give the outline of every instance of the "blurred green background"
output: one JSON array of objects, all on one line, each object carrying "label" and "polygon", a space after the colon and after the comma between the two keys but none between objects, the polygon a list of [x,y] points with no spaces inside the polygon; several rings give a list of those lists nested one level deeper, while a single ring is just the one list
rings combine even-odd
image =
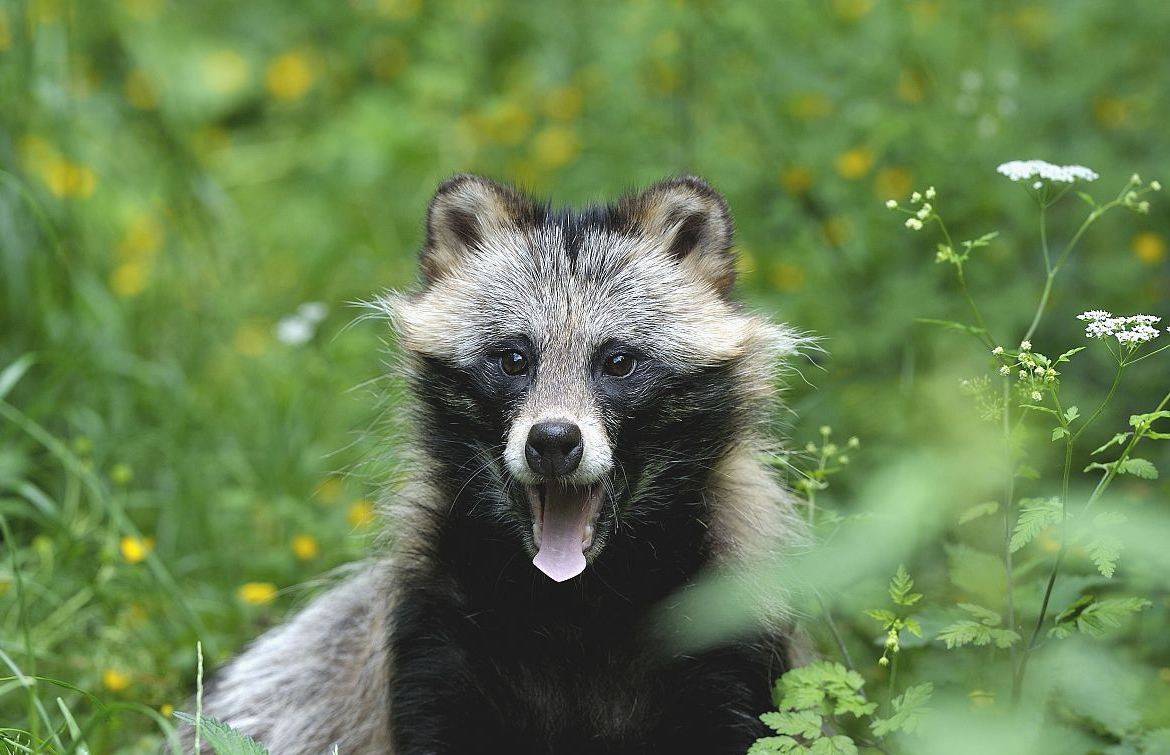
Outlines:
[{"label": "blurred green background", "polygon": [[[1163,3],[1015,2],[544,2],[380,0],[0,0],[0,371],[0,507],[14,534],[0,566],[0,647],[24,669],[74,684],[104,700],[181,707],[194,688],[196,638],[215,667],[304,598],[315,577],[363,554],[373,528],[371,500],[393,467],[394,388],[385,384],[388,330],[351,305],[386,288],[411,286],[426,202],[439,181],[458,171],[482,172],[568,204],[604,200],[665,175],[695,171],[727,194],[737,222],[742,292],[753,306],[820,337],[824,348],[791,379],[783,428],[798,447],[826,423],[864,447],[833,492],[844,509],[870,474],[919,449],[954,448],[966,438],[968,406],[954,386],[989,366],[978,345],[915,323],[915,317],[963,318],[951,271],[933,264],[933,239],[909,233],[881,203],[931,185],[957,239],[1002,231],[970,271],[992,331],[1019,339],[1042,284],[1034,204],[993,169],[1002,161],[1032,157],[1091,166],[1103,176],[1090,190],[1111,197],[1131,173],[1170,178],[1170,6]],[[1148,217],[1116,212],[1092,230],[1064,275],[1035,347],[1053,354],[1082,342],[1075,314],[1090,307],[1170,316],[1169,216],[1160,196]],[[1127,641],[1153,684],[1170,688],[1165,585]],[[1101,434],[1121,430],[1129,412],[1148,409],[1168,383],[1164,358],[1135,369]],[[97,752],[153,748],[159,730],[147,717],[128,713],[103,724],[90,743]],[[1108,360],[1096,353],[1081,360],[1070,388],[1091,395],[1110,379]],[[1125,494],[1166,509],[1166,482],[1126,481]],[[1074,200],[1059,207],[1051,221],[1054,237],[1067,238],[1085,212]],[[940,536],[917,557],[923,582],[947,569]],[[26,699],[5,687],[0,721],[23,721]],[[864,648],[875,628],[849,614],[848,641]],[[23,579],[32,655],[28,656],[14,582]],[[977,503],[955,485],[939,506]],[[58,688],[71,703],[85,711],[92,703]],[[1051,484],[1051,458],[1034,461]]]}]

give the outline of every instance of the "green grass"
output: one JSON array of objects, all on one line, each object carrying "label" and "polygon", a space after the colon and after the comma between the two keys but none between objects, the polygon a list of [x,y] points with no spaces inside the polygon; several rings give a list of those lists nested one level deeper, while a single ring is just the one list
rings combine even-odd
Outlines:
[{"label": "green grass", "polygon": [[[83,738],[91,752],[154,752],[170,729],[163,711],[184,707],[194,692],[197,640],[211,670],[309,596],[316,578],[363,554],[373,532],[364,504],[394,475],[395,388],[385,382],[385,323],[362,321],[352,303],[412,282],[425,204],[437,183],[455,171],[476,170],[569,202],[593,201],[678,171],[700,172],[727,194],[737,219],[742,291],[752,305],[822,337],[826,353],[790,382],[791,415],[777,425],[800,448],[826,424],[863,442],[817,506],[844,514],[911,500],[883,548],[864,538],[873,572],[828,594],[840,643],[883,703],[890,671],[877,663],[885,634],[862,610],[877,608],[897,564],[904,561],[933,606],[970,602],[1003,609],[998,517],[957,528],[957,513],[986,500],[989,486],[969,462],[996,454],[995,437],[956,384],[989,369],[981,346],[915,321],[968,317],[950,267],[932,264],[934,239],[909,233],[881,204],[932,184],[956,239],[1001,231],[966,273],[992,333],[1024,333],[1044,281],[1034,206],[993,169],[1004,160],[1035,157],[1096,168],[1102,197],[1134,172],[1170,178],[1169,11],[1158,3],[1039,2],[611,3],[377,0],[231,3],[224,0],[0,0],[0,511],[6,524],[0,590],[0,737],[11,751],[67,751]],[[1124,589],[1154,602],[1092,647],[1108,648],[1122,704],[1106,724],[1066,701],[1053,714],[1078,736],[1067,752],[1119,743],[1120,733],[1170,727],[1170,604],[1157,562],[1124,557],[1113,580],[1096,577],[1084,553],[1071,552],[1072,580],[1052,598],[1062,612],[1086,589],[1106,597]],[[1170,316],[1170,215],[1161,197],[1147,216],[1108,215],[1083,240],[1033,341],[1050,355],[1083,343],[1075,313],[1096,308]],[[965,706],[1007,706],[998,657],[926,642],[903,653],[897,687],[927,680]],[[1082,446],[1096,447],[1166,392],[1166,358],[1137,365]],[[1027,431],[1037,478],[1020,480],[1023,497],[1059,492],[1062,451],[1041,422]],[[1057,538],[1047,531],[1018,555],[1018,605],[1037,606]],[[1109,356],[1097,348],[1079,357],[1063,386],[1084,409],[1109,388]],[[1113,486],[1118,504],[1160,521],[1170,496],[1166,481],[1126,477]],[[308,301],[324,302],[328,313],[309,342],[295,347],[275,338],[276,323]],[[1084,213],[1071,199],[1049,216],[1052,238],[1066,241]],[[809,622],[826,656],[842,661],[839,643],[820,621]],[[1035,669],[1037,694],[1063,676]],[[1149,457],[1168,470],[1165,443]]]}]

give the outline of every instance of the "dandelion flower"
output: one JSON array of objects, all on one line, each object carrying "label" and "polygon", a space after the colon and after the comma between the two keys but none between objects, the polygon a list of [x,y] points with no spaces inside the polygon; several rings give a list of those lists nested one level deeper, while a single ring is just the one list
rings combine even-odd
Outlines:
[{"label": "dandelion flower", "polygon": [[367,527],[373,523],[375,518],[375,513],[373,503],[363,499],[352,504],[347,513],[347,520],[352,527],[357,528],[362,528]]},{"label": "dandelion flower", "polygon": [[120,544],[120,551],[124,559],[128,563],[133,564],[142,563],[152,551],[154,546],[154,542],[152,538],[142,538],[131,536],[126,536],[121,539]]},{"label": "dandelion flower", "polygon": [[1096,172],[1084,166],[1078,165],[1057,165],[1041,160],[1016,160],[1003,163],[997,167],[997,172],[1015,182],[1037,178],[1048,181],[1063,183],[1073,183],[1079,180],[1086,181],[1095,181],[1099,176]]},{"label": "dandelion flower", "polygon": [[277,594],[277,588],[274,584],[267,582],[249,582],[240,586],[237,591],[237,595],[242,602],[253,605],[265,605],[271,603],[275,598]]},{"label": "dandelion flower", "polygon": [[309,535],[302,534],[294,537],[291,543],[291,547],[295,555],[299,560],[306,561],[315,558],[319,555],[320,549],[318,541],[313,537]]},{"label": "dandelion flower", "polygon": [[117,669],[106,669],[103,673],[102,677],[103,685],[111,691],[116,692],[122,691],[129,687],[131,680],[129,675]]}]

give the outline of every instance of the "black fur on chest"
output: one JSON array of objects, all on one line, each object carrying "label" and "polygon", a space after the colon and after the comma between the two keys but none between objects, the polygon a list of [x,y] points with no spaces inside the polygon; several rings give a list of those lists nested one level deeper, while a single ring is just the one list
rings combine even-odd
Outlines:
[{"label": "black fur on chest", "polygon": [[694,511],[699,502],[677,501],[652,521],[623,532],[579,578],[557,585],[534,568],[512,534],[483,520],[451,515],[438,522],[427,550],[397,575],[401,588],[391,621],[391,718],[397,753],[450,752],[567,753],[742,752],[764,731],[756,716],[769,707],[770,683],[786,669],[783,638],[761,635],[688,656],[672,652],[652,620],[656,607],[695,577],[711,557],[704,536],[707,523]]}]

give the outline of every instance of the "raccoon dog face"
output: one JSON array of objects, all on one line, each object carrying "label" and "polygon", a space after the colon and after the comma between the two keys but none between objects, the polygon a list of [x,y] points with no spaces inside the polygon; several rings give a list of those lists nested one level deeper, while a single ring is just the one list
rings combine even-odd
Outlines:
[{"label": "raccoon dog face", "polygon": [[[411,362],[412,386],[422,406],[422,442],[436,466],[434,479],[453,500],[451,511],[499,524],[550,578],[559,582],[577,576],[621,537],[634,537],[639,527],[663,527],[681,517],[704,518],[702,491],[722,458],[738,443],[749,443],[770,392],[773,357],[793,345],[791,334],[740,310],[728,297],[734,280],[731,221],[723,197],[698,178],[672,179],[608,206],[578,212],[549,210],[512,189],[475,176],[459,176],[442,185],[431,203],[421,264],[423,288],[413,295],[391,295],[383,300]],[[678,512],[685,498],[695,511]]]}]

